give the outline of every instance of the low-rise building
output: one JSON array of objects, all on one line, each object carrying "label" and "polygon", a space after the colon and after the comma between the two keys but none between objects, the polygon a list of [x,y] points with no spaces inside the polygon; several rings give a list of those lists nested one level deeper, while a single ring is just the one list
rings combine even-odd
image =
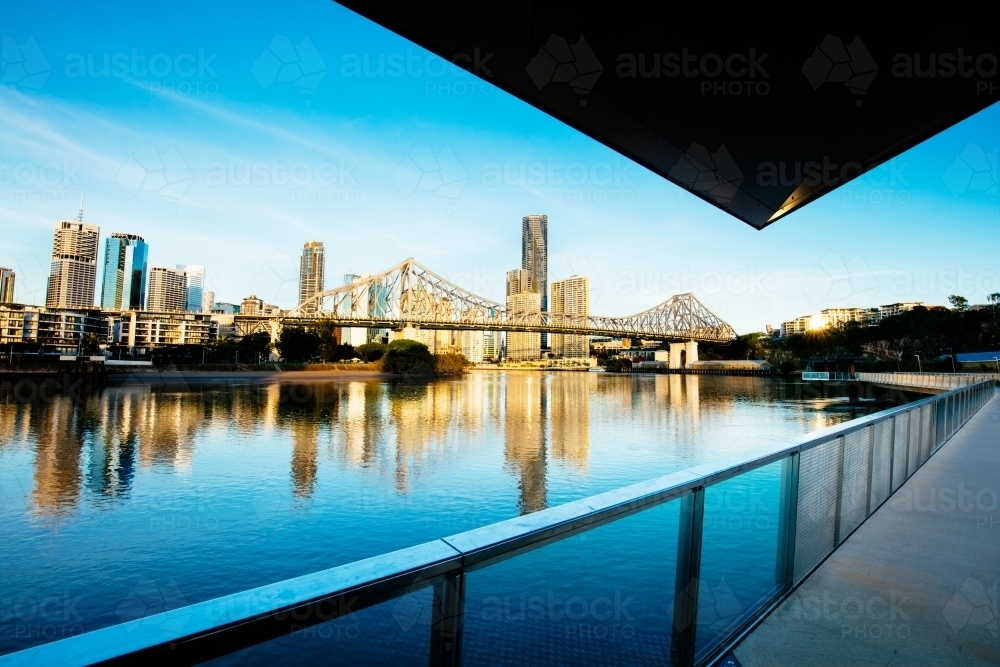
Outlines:
[{"label": "low-rise building", "polygon": [[207,345],[218,337],[219,322],[213,321],[211,314],[170,312],[128,311],[114,318],[111,338],[113,343],[127,346],[132,350],[145,350],[166,345]]},{"label": "low-rise building", "polygon": [[71,353],[77,349],[83,336],[90,335],[96,336],[102,344],[108,337],[108,322],[97,309],[60,309],[18,304],[0,304],[0,345],[31,343],[62,352]]}]

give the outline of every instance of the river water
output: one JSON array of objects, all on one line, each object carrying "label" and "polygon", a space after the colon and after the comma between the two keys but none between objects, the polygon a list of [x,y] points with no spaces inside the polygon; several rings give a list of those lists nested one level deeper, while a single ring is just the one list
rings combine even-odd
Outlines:
[{"label": "river water", "polygon": [[[801,383],[768,378],[580,373],[473,372],[463,377],[424,383],[373,380],[239,381],[113,386],[80,394],[5,388],[0,396],[0,654],[420,543],[710,461],[733,460],[750,449],[869,413],[875,405],[817,396]],[[538,663],[568,661],[659,661],[670,642],[662,620],[672,595],[677,509],[671,504],[470,575],[466,651],[469,664]],[[221,663],[267,662],[294,653],[306,661],[378,664],[426,663],[427,590],[225,659]],[[743,610],[766,583],[773,556],[777,470],[768,468],[737,491],[757,503],[732,503],[734,490],[719,489],[720,524],[706,509],[706,548],[716,539],[722,569],[754,561],[760,584],[722,572],[713,584],[721,619],[727,600]],[[644,552],[662,540],[645,566],[624,555]],[[579,620],[572,604],[579,597],[589,609]]]}]

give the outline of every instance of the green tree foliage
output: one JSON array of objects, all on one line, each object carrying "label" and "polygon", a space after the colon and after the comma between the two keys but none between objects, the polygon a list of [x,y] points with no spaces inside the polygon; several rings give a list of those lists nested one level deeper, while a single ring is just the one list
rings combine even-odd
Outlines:
[{"label": "green tree foliage", "polygon": [[316,332],[307,330],[301,327],[284,327],[276,345],[278,352],[285,361],[294,362],[306,362],[315,356],[320,346],[321,338]]},{"label": "green tree foliage", "polygon": [[391,342],[387,345],[382,360],[382,367],[384,371],[396,374],[410,374],[414,375],[433,374],[434,370],[434,357],[430,353],[426,345],[412,340],[400,339]]},{"label": "green tree foliage", "polygon": [[365,362],[374,362],[380,360],[384,356],[386,349],[386,345],[375,342],[360,345],[355,349],[355,353],[358,358]]},{"label": "green tree foliage", "polygon": [[959,311],[969,311],[969,303],[967,298],[957,295],[952,295],[948,297],[949,302],[954,310]]},{"label": "green tree foliage", "polygon": [[452,353],[434,355],[434,369],[437,374],[448,375],[457,374],[463,372],[470,364],[468,360],[461,354]]},{"label": "green tree foliage", "polygon": [[632,368],[632,364],[631,359],[618,357],[606,359],[605,366],[606,371],[611,372],[618,372],[627,371]]}]

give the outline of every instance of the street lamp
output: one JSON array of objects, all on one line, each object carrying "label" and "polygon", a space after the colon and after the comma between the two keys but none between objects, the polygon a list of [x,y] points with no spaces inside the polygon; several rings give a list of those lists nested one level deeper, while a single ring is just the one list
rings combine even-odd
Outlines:
[{"label": "street lamp", "polygon": [[957,373],[955,366],[955,359],[953,351],[953,348],[943,348],[948,351],[951,359],[953,370],[953,374]]},{"label": "street lamp", "polygon": [[918,362],[918,372],[922,372],[922,366],[920,356],[919,354],[915,354],[916,357]]}]

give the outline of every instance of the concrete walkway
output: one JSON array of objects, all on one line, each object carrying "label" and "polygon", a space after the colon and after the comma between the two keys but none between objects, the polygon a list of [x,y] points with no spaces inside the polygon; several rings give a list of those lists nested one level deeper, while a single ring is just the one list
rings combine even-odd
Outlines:
[{"label": "concrete walkway", "polygon": [[998,622],[998,582],[1000,575],[1000,397],[995,396],[933,456],[772,614],[734,650],[743,667],[847,665],[948,665],[1000,665],[1000,628]]}]

